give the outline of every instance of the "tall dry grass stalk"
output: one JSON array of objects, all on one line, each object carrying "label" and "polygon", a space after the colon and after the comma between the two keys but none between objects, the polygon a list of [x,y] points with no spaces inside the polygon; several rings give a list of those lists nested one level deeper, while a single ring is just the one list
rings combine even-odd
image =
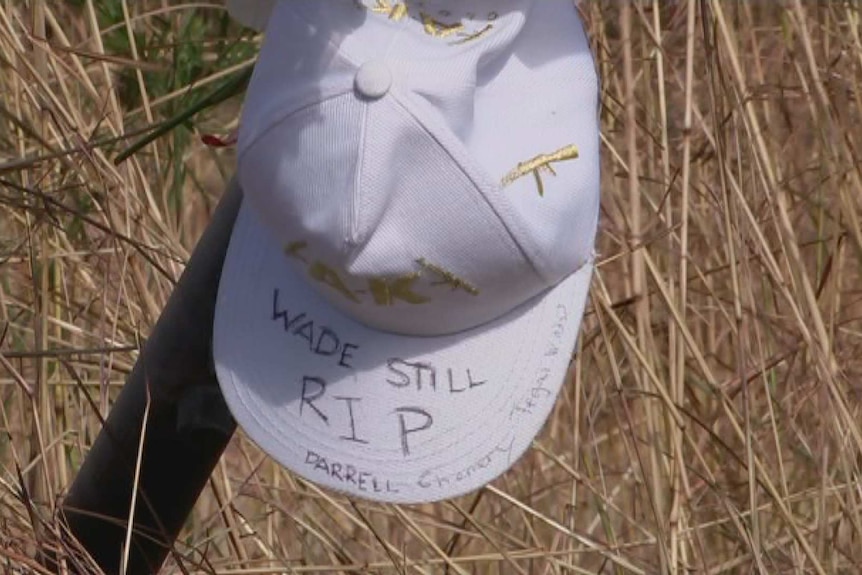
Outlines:
[{"label": "tall dry grass stalk", "polygon": [[[604,173],[599,266],[574,366],[552,418],[529,452],[512,471],[477,494],[437,505],[400,507],[352,501],[310,485],[273,464],[242,435],[236,436],[189,521],[165,570],[242,575],[270,573],[705,573],[862,573],[862,305],[859,286],[862,255],[862,38],[858,5],[850,2],[642,2],[585,2],[582,6],[602,77]],[[235,126],[239,99],[229,100],[115,166],[113,160],[141,130],[188,105],[187,84],[210,85],[253,63],[251,57],[224,62],[219,52],[239,36],[215,2],[120,1],[115,23],[105,21],[105,1],[3,0],[0,8],[0,572],[39,572],[34,553],[39,539],[56,527],[55,506],[67,488],[205,224],[233,169],[233,153],[198,144],[201,132],[227,133]],[[180,46],[195,56],[196,76],[154,89],[153,78],[178,77]],[[84,392],[97,400],[101,414],[95,414]],[[191,39],[191,23],[207,28]]]}]

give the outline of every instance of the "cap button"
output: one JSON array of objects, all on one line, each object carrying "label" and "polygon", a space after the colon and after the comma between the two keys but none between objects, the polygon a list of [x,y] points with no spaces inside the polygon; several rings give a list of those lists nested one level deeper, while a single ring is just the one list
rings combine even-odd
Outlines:
[{"label": "cap button", "polygon": [[355,79],[355,86],[358,93],[362,96],[371,99],[379,99],[388,93],[392,83],[392,75],[390,70],[386,63],[381,61],[370,61],[362,65],[357,72]]}]

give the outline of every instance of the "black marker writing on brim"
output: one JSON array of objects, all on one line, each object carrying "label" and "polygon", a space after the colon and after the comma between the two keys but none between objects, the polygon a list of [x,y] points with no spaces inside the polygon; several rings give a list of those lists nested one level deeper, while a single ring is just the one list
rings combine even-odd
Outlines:
[{"label": "black marker writing on brim", "polygon": [[[401,446],[403,455],[406,457],[410,455],[408,436],[423,431],[428,430],[433,424],[433,418],[430,413],[419,407],[405,407],[394,410],[399,419]],[[424,421],[418,425],[409,425],[407,420],[410,415],[417,416]]]},{"label": "black marker writing on brim", "polygon": [[357,437],[356,422],[354,410],[354,403],[358,403],[362,401],[362,398],[336,396],[332,399],[345,402],[349,414],[350,424],[350,436],[341,435],[340,439],[362,444],[368,444],[368,441],[361,439]]},{"label": "black marker writing on brim", "polygon": [[[322,378],[307,376],[303,376],[302,395],[300,405],[300,416],[302,416],[304,406],[308,405],[328,426],[329,422],[328,417],[324,414],[322,410],[313,403],[322,397],[326,392],[326,383]],[[316,387],[316,391],[310,391],[311,387]]]}]

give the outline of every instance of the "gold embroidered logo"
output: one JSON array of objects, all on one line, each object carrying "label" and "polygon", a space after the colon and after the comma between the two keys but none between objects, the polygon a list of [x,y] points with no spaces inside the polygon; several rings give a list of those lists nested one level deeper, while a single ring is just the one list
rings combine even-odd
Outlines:
[{"label": "gold embroidered logo", "polygon": [[464,25],[459,22],[450,24],[444,23],[423,12],[421,14],[421,18],[425,32],[431,36],[441,38],[445,38],[458,33],[464,30]]},{"label": "gold embroidered logo", "polygon": [[417,262],[422,268],[435,274],[442,279],[431,284],[435,286],[439,285],[448,286],[454,291],[460,289],[474,296],[479,296],[479,290],[464,280],[456,276],[452,273],[436,265],[430,263],[422,257]]},{"label": "gold embroidered logo", "polygon": [[285,246],[284,251],[285,255],[300,262],[306,267],[308,276],[316,282],[325,285],[353,303],[362,304],[369,294],[373,303],[379,306],[393,306],[400,302],[412,305],[422,305],[431,302],[432,298],[420,292],[417,283],[426,276],[425,271],[435,276],[437,281],[430,282],[425,286],[431,288],[449,287],[453,291],[460,290],[474,296],[479,296],[479,290],[465,280],[461,279],[451,272],[422,258],[416,261],[421,270],[398,277],[372,277],[366,279],[366,289],[353,289],[339,272],[319,259],[306,257],[305,251],[310,245],[305,241],[296,241]]},{"label": "gold embroidered logo", "polygon": [[459,45],[478,40],[480,39],[490,32],[493,28],[493,24],[487,24],[485,27],[474,33],[464,36],[453,44]]},{"label": "gold embroidered logo", "polygon": [[370,7],[370,10],[375,13],[379,13],[387,15],[392,20],[399,21],[405,17],[408,13],[408,8],[407,4],[398,2],[394,3],[394,4],[388,0],[376,0],[374,5]]},{"label": "gold embroidered logo", "polygon": [[541,171],[546,171],[555,177],[556,173],[553,167],[553,163],[575,160],[579,157],[579,152],[577,146],[571,145],[549,154],[541,154],[532,159],[518,164],[518,166],[504,177],[501,184],[505,187],[521,178],[531,174],[535,177],[537,183],[539,195],[544,197],[544,184],[541,175]]},{"label": "gold embroidered logo", "polygon": [[298,241],[288,244],[285,248],[285,253],[289,256],[297,259],[307,265],[308,265],[308,261],[302,256],[301,252],[308,247],[308,242],[302,241]]},{"label": "gold embroidered logo", "polygon": [[456,17],[448,10],[440,10],[433,14],[426,9],[424,2],[412,0],[354,0],[354,4],[373,13],[382,15],[394,21],[400,21],[406,18],[409,14],[413,13],[416,20],[420,22],[425,33],[432,37],[440,39],[454,39],[448,44],[453,45],[461,45],[481,39],[493,30],[495,21],[499,19],[499,13],[494,10],[483,17],[473,13],[467,13],[463,16],[467,23]]},{"label": "gold embroidered logo", "polygon": [[371,278],[369,281],[369,288],[371,292],[375,303],[379,306],[393,306],[398,300],[414,305],[419,305],[427,303],[432,299],[419,294],[414,291],[414,285],[421,276],[420,272],[407,275],[392,279],[386,278]]}]

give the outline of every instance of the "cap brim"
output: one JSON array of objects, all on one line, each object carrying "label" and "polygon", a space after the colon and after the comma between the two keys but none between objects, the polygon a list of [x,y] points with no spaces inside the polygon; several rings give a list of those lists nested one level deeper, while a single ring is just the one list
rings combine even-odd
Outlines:
[{"label": "cap brim", "polygon": [[567,372],[580,327],[593,269],[589,263],[560,284],[494,321],[468,331],[440,337],[409,337],[371,329],[332,307],[289,264],[279,245],[265,230],[250,207],[243,205],[239,212],[221,278],[214,325],[214,362],[227,405],[245,433],[277,462],[312,482],[365,499],[403,503],[431,502],[468,493],[499,477],[524,453],[549,416]]}]

